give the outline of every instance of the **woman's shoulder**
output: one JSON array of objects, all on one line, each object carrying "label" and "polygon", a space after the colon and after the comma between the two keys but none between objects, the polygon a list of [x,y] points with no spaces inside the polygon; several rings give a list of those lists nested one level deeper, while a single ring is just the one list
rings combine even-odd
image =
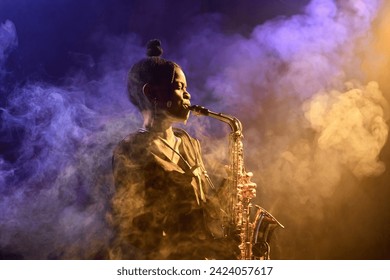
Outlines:
[{"label": "woman's shoulder", "polygon": [[114,154],[131,154],[135,152],[140,152],[144,151],[150,142],[150,134],[146,131],[142,130],[138,130],[138,131],[131,133],[128,135],[117,144],[114,151]]},{"label": "woman's shoulder", "polygon": [[174,132],[177,137],[181,138],[182,142],[184,147],[188,147],[188,149],[197,151],[199,154],[201,149],[200,142],[197,138],[192,137],[189,133],[184,130],[180,128],[174,128]]},{"label": "woman's shoulder", "polygon": [[191,136],[188,132],[181,128],[175,128],[177,127],[173,128],[175,136],[179,137],[186,140],[193,142],[199,142],[199,140]]}]

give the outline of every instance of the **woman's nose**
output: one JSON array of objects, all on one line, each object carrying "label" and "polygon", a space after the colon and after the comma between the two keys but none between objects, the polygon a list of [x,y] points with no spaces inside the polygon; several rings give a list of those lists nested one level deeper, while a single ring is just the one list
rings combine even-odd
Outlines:
[{"label": "woman's nose", "polygon": [[186,90],[183,95],[183,98],[186,99],[190,100],[191,98],[191,94]]}]

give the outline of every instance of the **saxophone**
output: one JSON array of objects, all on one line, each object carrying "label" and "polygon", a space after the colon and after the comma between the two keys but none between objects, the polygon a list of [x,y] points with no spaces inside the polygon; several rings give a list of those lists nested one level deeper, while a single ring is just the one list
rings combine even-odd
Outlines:
[{"label": "saxophone", "polygon": [[229,219],[225,236],[229,236],[238,240],[240,253],[237,259],[248,260],[266,260],[270,259],[270,240],[274,230],[278,227],[284,228],[284,226],[275,219],[268,211],[257,205],[255,205],[256,210],[254,214],[251,199],[242,195],[242,189],[244,185],[250,183],[250,178],[245,171],[243,152],[243,143],[242,124],[238,119],[232,116],[213,112],[201,106],[195,105],[188,108],[196,115],[201,115],[211,117],[228,124],[231,128],[231,132],[229,136],[229,159],[230,163],[229,170],[228,186],[229,203],[227,211]]}]

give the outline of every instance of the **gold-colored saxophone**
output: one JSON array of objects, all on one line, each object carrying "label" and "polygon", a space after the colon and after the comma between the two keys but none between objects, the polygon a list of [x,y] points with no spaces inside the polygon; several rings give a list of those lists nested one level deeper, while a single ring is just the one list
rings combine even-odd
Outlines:
[{"label": "gold-colored saxophone", "polygon": [[238,119],[232,116],[213,112],[201,106],[195,105],[188,108],[196,115],[201,115],[211,117],[228,124],[231,129],[229,140],[229,160],[230,160],[228,184],[229,205],[227,210],[229,218],[226,235],[238,239],[240,253],[237,259],[248,260],[266,260],[270,259],[270,240],[274,230],[278,227],[284,228],[268,211],[255,204],[256,212],[253,214],[251,199],[241,193],[244,185],[250,183],[250,176],[246,173],[244,165],[242,124]]}]

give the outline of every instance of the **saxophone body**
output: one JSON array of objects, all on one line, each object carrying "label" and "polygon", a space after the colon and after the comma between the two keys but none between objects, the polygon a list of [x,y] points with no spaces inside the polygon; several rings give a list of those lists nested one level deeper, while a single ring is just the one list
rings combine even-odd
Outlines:
[{"label": "saxophone body", "polygon": [[245,170],[244,164],[242,124],[238,119],[232,116],[213,112],[201,106],[194,105],[188,108],[197,115],[208,116],[223,122],[229,125],[231,130],[229,137],[229,171],[228,186],[229,204],[227,209],[229,220],[227,222],[225,235],[238,240],[240,253],[237,259],[248,260],[252,260],[256,259],[261,260],[270,259],[270,240],[274,230],[278,227],[285,228],[267,211],[258,205],[252,206],[251,199],[242,194],[243,186],[250,183],[250,178]]}]

